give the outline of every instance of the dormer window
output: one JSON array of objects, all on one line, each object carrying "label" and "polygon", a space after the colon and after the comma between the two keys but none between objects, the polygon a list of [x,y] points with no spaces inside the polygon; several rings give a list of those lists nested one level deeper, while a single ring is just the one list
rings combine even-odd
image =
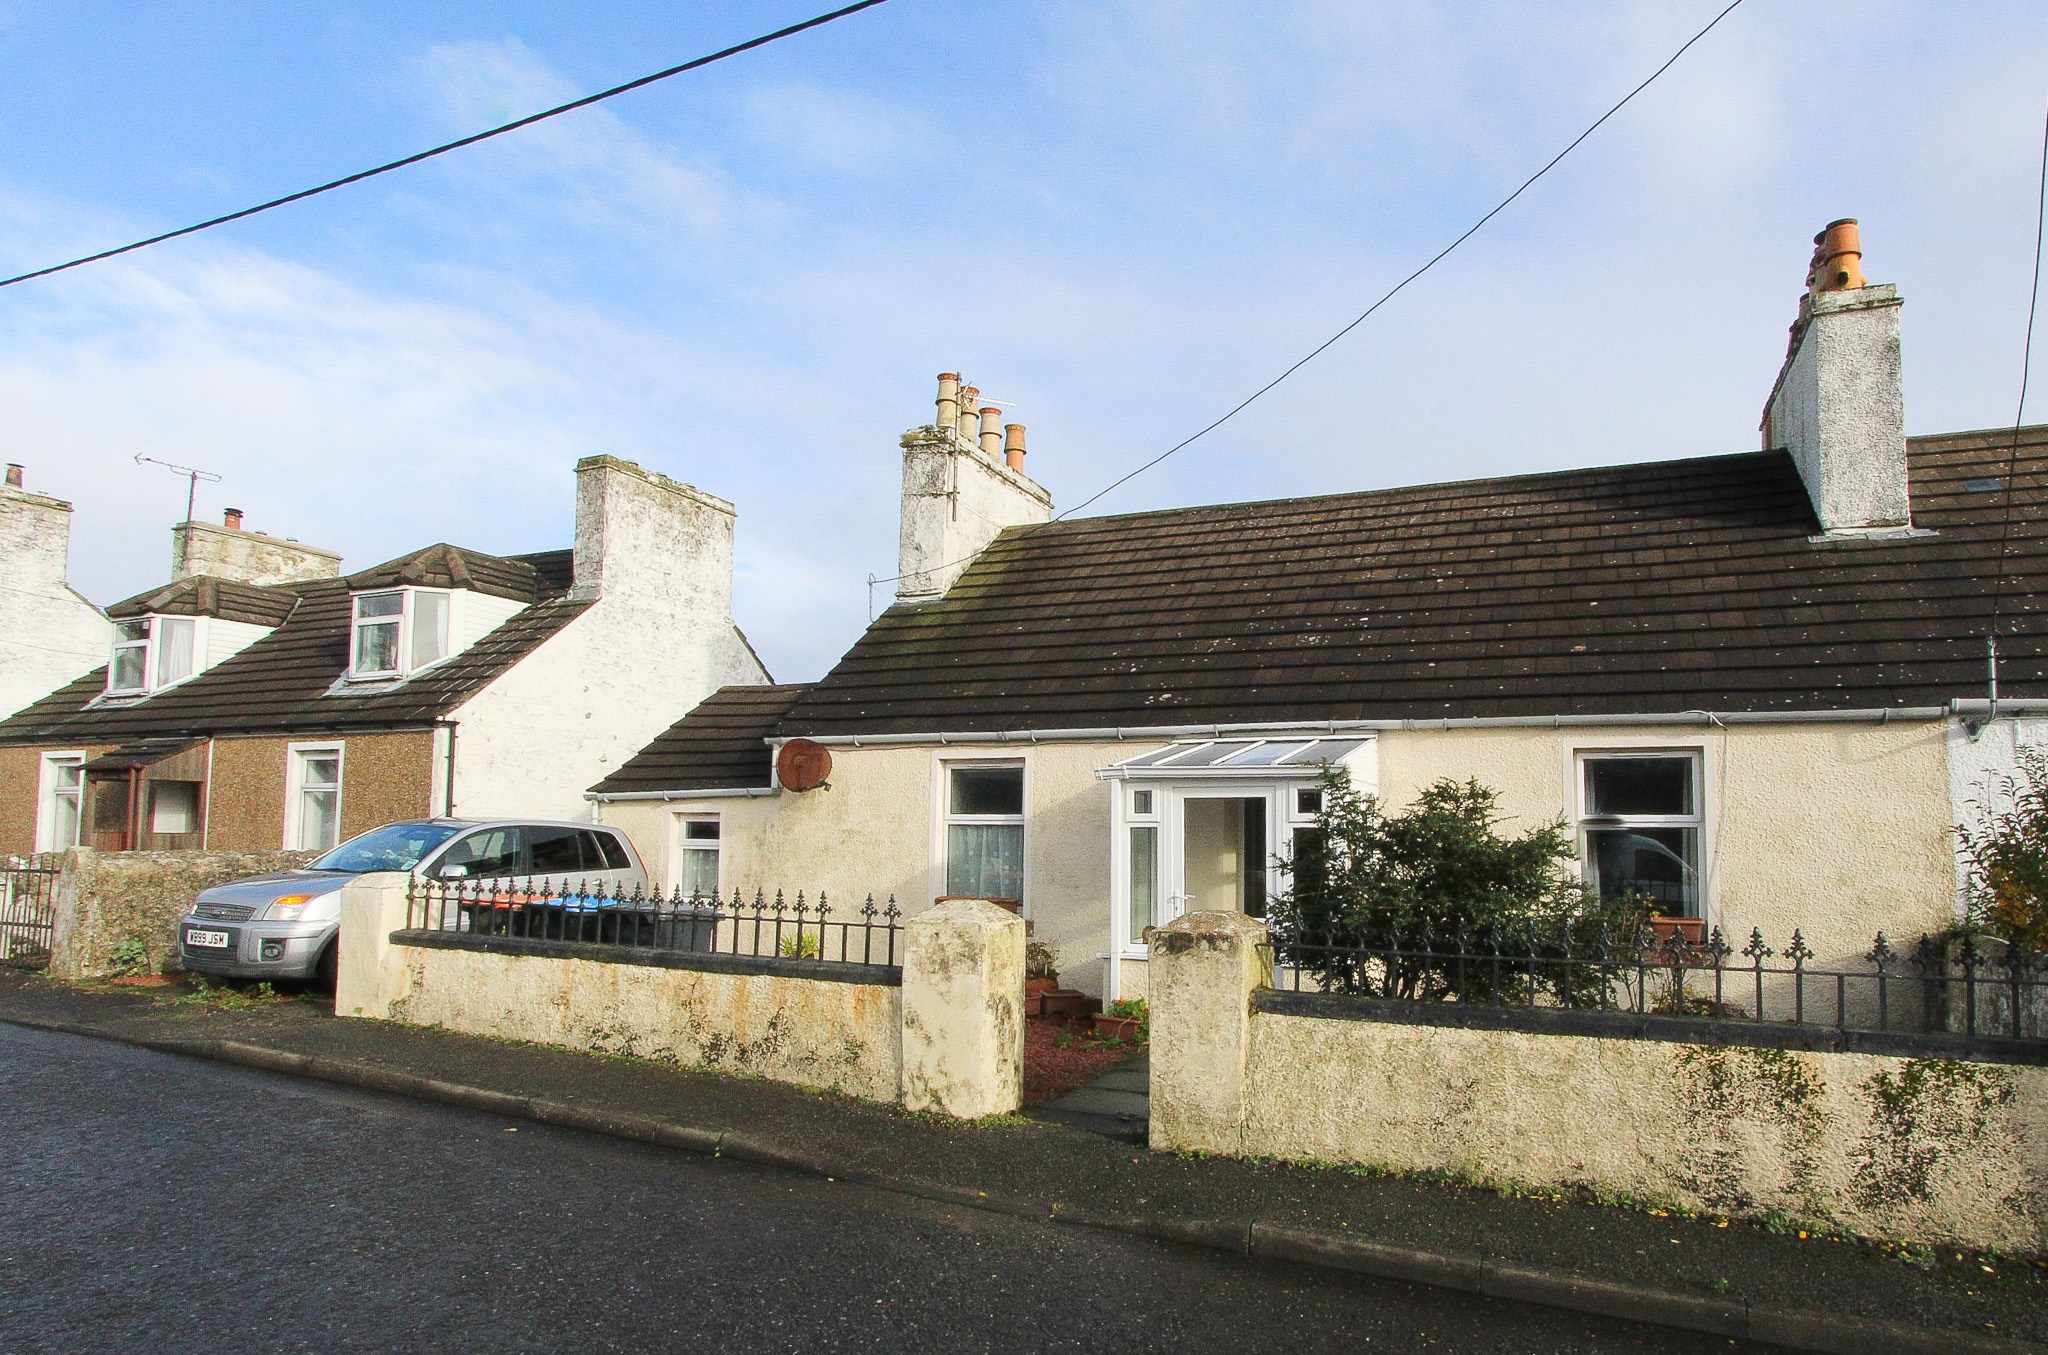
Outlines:
[{"label": "dormer window", "polygon": [[197,638],[200,617],[148,616],[116,623],[107,684],[108,695],[140,695],[165,688],[192,676],[196,672]]},{"label": "dormer window", "polygon": [[355,678],[399,678],[439,661],[450,653],[452,595],[445,591],[406,588],[355,595],[350,675]]}]

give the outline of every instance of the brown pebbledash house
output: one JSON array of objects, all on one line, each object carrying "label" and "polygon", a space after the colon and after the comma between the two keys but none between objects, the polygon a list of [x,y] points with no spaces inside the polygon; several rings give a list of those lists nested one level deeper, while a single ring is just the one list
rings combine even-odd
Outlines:
[{"label": "brown pebbledash house", "polygon": [[224,527],[189,522],[176,529],[173,582],[107,608],[114,632],[106,664],[0,721],[0,855],[85,845],[103,849],[319,850],[388,820],[434,815],[572,818],[587,813],[580,792],[719,686],[766,683],[767,674],[730,617],[732,505],[621,459],[594,456],[578,464],[574,549],[499,557],[442,543],[343,577],[335,554],[243,530],[232,509]]}]

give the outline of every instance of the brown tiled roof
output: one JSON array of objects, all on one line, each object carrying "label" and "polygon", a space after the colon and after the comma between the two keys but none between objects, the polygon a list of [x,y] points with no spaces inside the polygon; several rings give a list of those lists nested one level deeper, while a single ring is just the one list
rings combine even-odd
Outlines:
[{"label": "brown tiled roof", "polygon": [[[779,724],[780,735],[960,731],[1251,722],[1733,711],[1804,711],[1936,705],[1985,695],[1984,638],[2008,505],[2004,484],[2011,432],[1915,438],[1910,445],[1915,523],[1934,534],[1902,540],[1817,545],[1811,505],[1788,454],[1766,452],[1054,523],[1005,531],[937,603],[892,607]],[[2041,600],[2047,578],[2048,428],[2031,428],[2021,440],[2001,612],[2002,696],[2048,698]]]},{"label": "brown tiled roof", "polygon": [[[105,689],[105,668],[87,674],[0,723],[0,744],[119,743],[144,739],[241,733],[330,732],[420,727],[455,708],[574,619],[591,604],[554,596],[523,609],[467,650],[403,683],[374,685],[328,694],[349,663],[350,580],[332,579],[292,584],[300,605],[268,635],[201,675],[137,702],[89,706]],[[521,576],[536,591],[543,573],[529,562],[506,571],[507,560],[459,551],[473,579]],[[405,559],[353,577],[395,575]]]},{"label": "brown tiled roof", "polygon": [[408,556],[366,569],[348,577],[348,587],[355,591],[411,585],[434,588],[461,588],[521,602],[537,602],[545,591],[540,571],[530,558],[489,556],[440,542]]},{"label": "brown tiled roof", "polygon": [[199,576],[183,579],[114,604],[107,609],[107,615],[115,620],[152,614],[209,617],[274,628],[288,618],[300,600],[294,585],[260,586]]},{"label": "brown tiled roof", "polygon": [[765,740],[807,688],[805,684],[721,687],[592,790],[599,794],[711,789],[767,788],[771,783],[771,760]]}]

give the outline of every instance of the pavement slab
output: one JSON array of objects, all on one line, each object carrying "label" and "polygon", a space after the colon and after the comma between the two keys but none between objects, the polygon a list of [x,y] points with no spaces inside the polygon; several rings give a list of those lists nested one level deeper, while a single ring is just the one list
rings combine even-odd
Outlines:
[{"label": "pavement slab", "polygon": [[1941,1252],[1909,1258],[1853,1241],[1801,1238],[1731,1221],[1681,1217],[1311,1165],[1162,1153],[1062,1126],[1010,1117],[969,1125],[772,1082],[625,1057],[478,1038],[373,1021],[336,1019],[324,1002],[304,998],[228,1009],[176,989],[75,988],[36,975],[0,970],[0,1019],[133,1041],[230,1041],[472,1087],[670,1121],[761,1143],[791,1145],[881,1178],[920,1182],[961,1196],[1038,1202],[1050,1208],[1225,1221],[1281,1239],[1310,1235],[1358,1238],[1361,1248],[1402,1248],[1472,1258],[1500,1267],[1569,1272],[1592,1286],[1644,1287],[1697,1296],[1703,1307],[1742,1303],[2048,1345],[2048,1262]]}]

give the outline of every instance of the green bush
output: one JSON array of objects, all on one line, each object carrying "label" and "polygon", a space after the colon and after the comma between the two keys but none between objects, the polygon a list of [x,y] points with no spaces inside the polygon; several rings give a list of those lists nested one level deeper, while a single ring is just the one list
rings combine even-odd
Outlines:
[{"label": "green bush", "polygon": [[1978,826],[1959,825],[1955,828],[1966,864],[1967,927],[2037,950],[2048,949],[2048,755],[2036,748],[2021,748],[2016,753],[2017,774],[1997,776],[1974,803],[1984,814]]},{"label": "green bush", "polygon": [[[1581,966],[1544,965],[1541,960],[1588,952],[1604,935],[1631,939],[1647,913],[1640,900],[1599,901],[1577,875],[1574,836],[1561,818],[1510,838],[1499,831],[1498,794],[1477,782],[1442,780],[1424,789],[1414,806],[1389,816],[1374,796],[1360,793],[1342,768],[1324,776],[1322,804],[1314,829],[1299,836],[1293,856],[1281,863],[1291,885],[1269,912],[1277,942],[1308,947],[1291,958],[1326,990],[1415,999],[1502,1000],[1537,989],[1565,999],[1567,989],[1598,982]],[[1486,955],[1486,964],[1459,963],[1451,953],[1460,950]],[[1379,952],[1368,962],[1356,952]]]}]

